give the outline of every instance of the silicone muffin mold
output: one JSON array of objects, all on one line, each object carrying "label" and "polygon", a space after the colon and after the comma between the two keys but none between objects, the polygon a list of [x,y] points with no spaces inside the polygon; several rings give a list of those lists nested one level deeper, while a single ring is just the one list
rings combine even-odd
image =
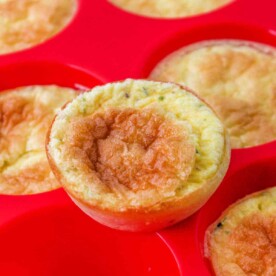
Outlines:
[{"label": "silicone muffin mold", "polygon": [[[0,236],[1,248],[0,269],[1,275],[87,275],[178,275],[197,276],[214,275],[210,264],[204,256],[204,236],[206,230],[230,204],[250,193],[276,185],[276,141],[262,145],[244,149],[232,150],[231,164],[227,174],[219,188],[207,203],[193,216],[174,226],[155,233],[145,234],[127,233],[109,229],[100,225],[84,214],[74,205],[62,189],[37,195],[23,196],[10,196],[0,195]],[[162,19],[139,16],[121,10],[105,0],[79,0],[78,9],[73,20],[66,28],[54,37],[34,47],[15,53],[0,56],[0,91],[25,85],[52,84],[84,90],[103,83],[130,78],[147,78],[155,65],[171,52],[192,43],[212,39],[241,39],[276,46],[276,25],[274,0],[255,1],[245,0],[238,0],[217,10],[204,14],[186,18],[172,19]]]}]

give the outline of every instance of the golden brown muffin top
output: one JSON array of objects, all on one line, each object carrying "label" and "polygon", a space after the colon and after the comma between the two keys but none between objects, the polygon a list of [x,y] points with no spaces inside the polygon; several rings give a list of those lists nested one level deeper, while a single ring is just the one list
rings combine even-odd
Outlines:
[{"label": "golden brown muffin top", "polygon": [[16,51],[27,48],[40,43],[53,36],[66,26],[66,25],[72,18],[76,10],[76,0],[0,0],[0,54],[10,53]]},{"label": "golden brown muffin top", "polygon": [[45,152],[45,145],[46,133],[58,109],[76,96],[76,92],[72,89],[53,86],[29,86],[5,91],[0,93],[0,190],[0,194],[27,194],[43,192],[57,188],[59,185],[50,170]]},{"label": "golden brown muffin top", "polygon": [[276,52],[274,48],[263,45],[241,41],[211,41],[196,44],[189,47],[183,48],[171,54],[158,64],[151,74],[149,79],[167,81],[171,81],[187,85],[193,89],[214,108],[225,124],[231,136],[231,144],[233,148],[241,148],[259,145],[274,140],[276,136],[276,66]]},{"label": "golden brown muffin top", "polygon": [[98,112],[83,119],[78,118],[72,122],[65,135],[64,145],[70,158],[77,158],[81,159],[81,164],[89,169],[87,172],[91,171],[96,174],[104,186],[112,190],[115,184],[121,184],[133,191],[141,190],[145,190],[150,187],[155,186],[166,192],[170,192],[178,187],[182,181],[186,181],[193,167],[195,159],[195,147],[184,128],[151,109],[139,110],[133,108],[121,109],[110,108],[102,112]]},{"label": "golden brown muffin top", "polygon": [[226,4],[231,2],[233,0],[207,0],[203,1],[199,0],[108,0],[113,4],[127,11],[137,14],[153,17],[173,18],[180,17],[195,15],[211,11],[216,9]]},{"label": "golden brown muffin top", "polygon": [[276,275],[276,188],[272,188],[249,196],[228,208],[218,222],[211,226],[207,233],[207,246],[206,251],[212,262],[217,275],[226,276],[247,275],[270,276]]}]

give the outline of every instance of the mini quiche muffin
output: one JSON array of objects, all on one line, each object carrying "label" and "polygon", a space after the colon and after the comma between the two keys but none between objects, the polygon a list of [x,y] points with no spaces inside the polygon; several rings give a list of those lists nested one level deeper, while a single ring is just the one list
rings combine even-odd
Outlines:
[{"label": "mini quiche muffin", "polygon": [[205,13],[216,9],[233,1],[233,0],[179,0],[117,0],[110,0],[108,1],[125,10],[133,13],[151,17],[169,18],[173,18],[190,16]]},{"label": "mini quiche muffin", "polygon": [[77,5],[75,0],[0,0],[0,54],[4,54],[13,52],[27,48],[40,43],[53,36],[65,27],[72,18],[75,13]]},{"label": "mini quiche muffin", "polygon": [[211,260],[216,275],[221,276],[243,276],[247,275],[270,276],[276,275],[276,188],[271,188],[253,194],[248,196],[229,207],[222,215],[206,232],[206,254]]},{"label": "mini quiche muffin", "polygon": [[129,79],[122,82],[108,84],[94,88],[89,92],[79,96],[58,113],[53,123],[48,137],[47,152],[50,164],[55,175],[76,204],[85,212],[99,222],[113,228],[132,231],[152,231],[173,224],[190,215],[203,205],[219,185],[227,169],[229,161],[229,145],[224,127],[213,111],[193,94],[176,84]]},{"label": "mini quiche muffin", "polygon": [[1,92],[0,95],[0,183],[0,194],[18,195],[39,193],[58,188],[59,185],[51,171],[48,163],[45,151],[45,144],[46,134],[57,111],[60,108],[66,103],[76,97],[76,91],[68,88],[63,88],[55,86],[28,86]]},{"label": "mini quiche muffin", "polygon": [[276,50],[268,46],[251,42],[227,40],[217,41],[202,42],[181,49],[173,53],[160,62],[152,72],[149,78],[153,80],[171,81],[187,85],[193,89],[214,108],[226,126],[230,134],[232,148],[238,148],[251,147],[269,142],[276,139]]}]

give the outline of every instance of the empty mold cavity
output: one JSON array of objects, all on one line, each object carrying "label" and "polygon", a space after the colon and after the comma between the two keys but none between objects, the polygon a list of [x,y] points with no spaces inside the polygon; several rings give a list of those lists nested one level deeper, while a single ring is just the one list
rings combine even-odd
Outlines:
[{"label": "empty mold cavity", "polygon": [[0,259],[1,271],[3,275],[54,275],[85,275],[89,274],[94,275],[131,275],[135,276],[150,275],[180,275],[177,265],[174,258],[169,249],[159,236],[154,233],[149,234],[125,233],[118,231],[111,230],[99,224],[88,217],[71,204],[66,206],[54,206],[30,212],[14,219],[0,229],[0,240],[1,246]]}]

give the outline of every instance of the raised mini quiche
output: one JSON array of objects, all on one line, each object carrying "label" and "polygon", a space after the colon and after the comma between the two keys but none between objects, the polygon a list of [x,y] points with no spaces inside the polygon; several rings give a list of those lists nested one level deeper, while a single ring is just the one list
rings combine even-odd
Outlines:
[{"label": "raised mini quiche", "polygon": [[47,152],[50,164],[55,175],[76,204],[94,219],[110,227],[123,230],[138,231],[155,230],[175,223],[190,215],[203,205],[219,185],[227,169],[229,161],[229,145],[224,126],[213,111],[202,101],[186,89],[176,84],[129,79],[124,81],[96,87],[89,92],[79,96],[58,113],[53,123],[48,137]]}]

